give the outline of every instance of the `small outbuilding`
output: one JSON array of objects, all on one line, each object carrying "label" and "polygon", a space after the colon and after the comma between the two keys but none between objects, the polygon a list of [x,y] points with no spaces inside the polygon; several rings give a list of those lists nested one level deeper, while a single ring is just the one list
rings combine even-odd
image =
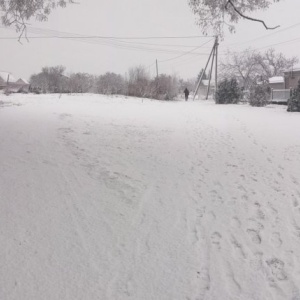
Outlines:
[{"label": "small outbuilding", "polygon": [[290,88],[294,89],[297,88],[298,84],[298,83],[300,80],[300,68],[297,68],[284,72],[285,85],[285,89],[290,89]]},{"label": "small outbuilding", "polygon": [[[201,81],[198,92],[199,99],[201,99],[206,98],[208,90],[209,82],[209,80],[205,80],[207,79]],[[210,85],[209,94],[207,95],[212,96],[214,94],[215,86],[215,84],[213,80],[211,80]]]},{"label": "small outbuilding", "polygon": [[272,89],[280,90],[281,89],[285,89],[285,81],[283,76],[277,76],[269,78],[269,87]]}]

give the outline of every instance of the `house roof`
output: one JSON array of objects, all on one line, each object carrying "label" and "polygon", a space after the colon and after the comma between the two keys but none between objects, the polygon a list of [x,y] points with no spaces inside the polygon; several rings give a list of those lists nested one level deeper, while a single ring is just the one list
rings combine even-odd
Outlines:
[{"label": "house roof", "polygon": [[296,66],[296,67],[291,68],[293,69],[285,70],[284,73],[295,72],[299,72],[300,70],[300,66]]},{"label": "house roof", "polygon": [[269,83],[284,83],[284,77],[280,76],[277,76],[269,78]]},{"label": "house roof", "polygon": [[[208,86],[209,84],[209,80],[202,80],[202,84],[205,86]],[[212,80],[211,79],[210,85],[213,86],[215,85],[214,81]]]},{"label": "house roof", "polygon": [[16,82],[16,83],[21,84],[29,85],[29,82],[26,80],[22,78],[19,78]]},{"label": "house roof", "polygon": [[2,81],[7,82],[8,77],[9,75],[9,82],[16,82],[16,80],[12,74],[8,72],[6,72],[0,71],[0,79],[1,77]]}]

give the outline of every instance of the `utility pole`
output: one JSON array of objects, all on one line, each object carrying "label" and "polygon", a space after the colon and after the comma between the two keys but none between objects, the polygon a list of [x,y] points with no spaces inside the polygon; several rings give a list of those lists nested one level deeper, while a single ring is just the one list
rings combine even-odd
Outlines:
[{"label": "utility pole", "polygon": [[207,63],[204,70],[203,71],[197,84],[194,95],[193,100],[194,101],[199,88],[202,81],[203,75],[204,75],[209,64],[210,60],[212,56],[215,51],[215,48],[216,44],[214,44],[214,45],[209,56]]},{"label": "utility pole", "polygon": [[6,92],[7,93],[9,93],[9,84],[10,74],[8,74],[7,79]]},{"label": "utility pole", "polygon": [[218,36],[216,36],[215,45],[215,99],[216,101],[216,96],[218,85],[218,51],[219,41]]},{"label": "utility pole", "polygon": [[158,66],[158,62],[156,58],[156,95],[158,98],[159,90],[159,81]]},{"label": "utility pole", "polygon": [[211,64],[211,67],[209,77],[209,81],[208,85],[207,90],[206,100],[208,100],[208,98],[210,90],[211,81],[213,70],[214,63],[216,51],[216,46],[213,47],[215,47],[213,52],[213,56]]},{"label": "utility pole", "polygon": [[218,82],[218,48],[219,44],[218,37],[217,35],[215,38],[215,41],[212,50],[210,54],[206,65],[204,70],[201,75],[196,88],[193,100],[194,101],[199,88],[202,81],[203,76],[209,64],[211,57],[213,56],[212,60],[211,69],[209,80],[209,82],[206,99],[208,98],[209,90],[210,90],[211,78],[213,70],[214,61],[215,59],[215,96],[216,98],[216,94]]}]

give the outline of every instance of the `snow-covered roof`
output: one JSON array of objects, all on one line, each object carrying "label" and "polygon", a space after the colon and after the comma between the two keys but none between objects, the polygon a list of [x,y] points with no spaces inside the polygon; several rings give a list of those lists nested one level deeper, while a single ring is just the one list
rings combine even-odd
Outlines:
[{"label": "snow-covered roof", "polygon": [[16,83],[25,84],[29,85],[29,82],[26,80],[22,78],[19,78]]},{"label": "snow-covered roof", "polygon": [[283,72],[286,74],[286,73],[295,72],[299,72],[300,70],[300,66],[296,65],[298,66],[295,66],[291,69],[287,69]]},{"label": "snow-covered roof", "polygon": [[9,75],[9,82],[16,82],[16,80],[12,74],[8,72],[6,72],[0,71],[0,76],[2,80],[6,82],[8,78]]},{"label": "snow-covered roof", "polygon": [[[208,86],[209,84],[209,80],[202,80],[202,84],[205,86]],[[212,80],[211,79],[210,85],[213,86],[215,85],[214,81]]]},{"label": "snow-covered roof", "polygon": [[284,77],[280,76],[277,76],[269,78],[269,83],[284,83]]}]

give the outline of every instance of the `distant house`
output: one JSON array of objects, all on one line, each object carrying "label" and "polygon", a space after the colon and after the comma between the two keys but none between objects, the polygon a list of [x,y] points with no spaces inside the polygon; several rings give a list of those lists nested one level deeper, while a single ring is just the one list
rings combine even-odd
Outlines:
[{"label": "distant house", "polygon": [[300,79],[300,68],[296,68],[298,69],[295,69],[284,72],[285,88],[285,89],[296,88]]},{"label": "distant house", "polygon": [[0,90],[11,93],[24,92],[28,92],[29,90],[29,84],[26,80],[19,78],[21,79],[16,80],[14,76],[10,73],[6,72],[0,72]]},{"label": "distant house", "polygon": [[2,90],[7,89],[7,86],[11,83],[17,82],[16,81],[12,74],[11,74],[7,72],[0,71],[0,89]]},{"label": "distant house", "polygon": [[[209,84],[209,80],[202,80],[202,82],[200,84],[198,92],[199,99],[204,98],[206,97],[208,89]],[[213,95],[214,94],[215,84],[213,80],[211,80],[210,85],[209,96]]]},{"label": "distant house", "polygon": [[19,87],[18,92],[28,93],[29,91],[29,89],[30,85],[28,81],[22,78],[21,78],[17,80],[15,84],[18,89]]},{"label": "distant house", "polygon": [[269,78],[269,87],[272,89],[285,89],[285,80],[283,76],[275,76],[277,77],[273,77]]},{"label": "distant house", "polygon": [[284,72],[284,76],[283,77],[281,76],[273,77],[269,79],[269,85],[272,90],[271,95],[271,99],[272,103],[288,104],[287,103],[287,102],[290,97],[290,89],[293,89],[297,87],[300,79],[300,69],[295,69],[297,70],[288,71]]}]

